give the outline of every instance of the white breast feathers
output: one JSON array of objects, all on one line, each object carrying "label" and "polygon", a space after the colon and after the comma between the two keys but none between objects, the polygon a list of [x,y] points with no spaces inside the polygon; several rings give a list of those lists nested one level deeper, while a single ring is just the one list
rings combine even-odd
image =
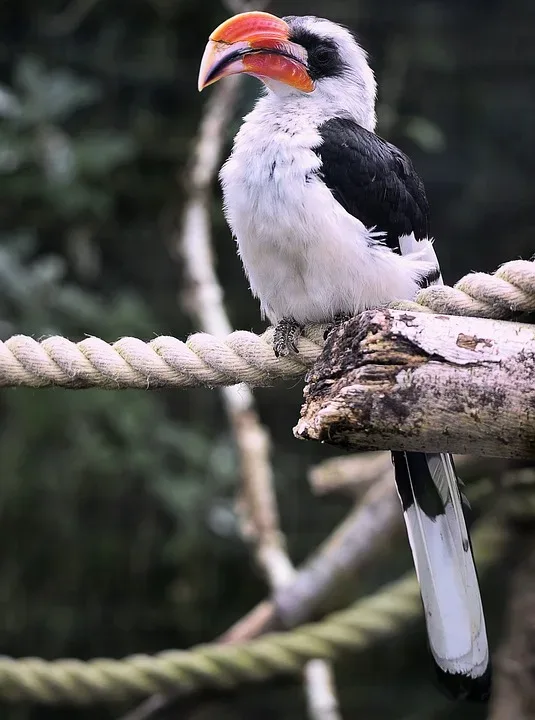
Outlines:
[{"label": "white breast feathers", "polygon": [[380,243],[380,234],[368,229],[336,201],[318,173],[321,162],[315,151],[322,139],[316,129],[322,118],[293,111],[287,104],[283,110],[269,96],[261,99],[254,110],[249,114],[236,137],[232,154],[221,171],[226,217],[237,242],[239,252],[254,295],[260,299],[262,313],[274,324],[284,318],[293,319],[302,324],[309,322],[328,322],[340,314],[353,315],[367,308],[380,306],[398,298],[412,298],[418,289],[418,280],[438,265],[431,242],[408,243],[412,251],[403,257],[394,253]]}]

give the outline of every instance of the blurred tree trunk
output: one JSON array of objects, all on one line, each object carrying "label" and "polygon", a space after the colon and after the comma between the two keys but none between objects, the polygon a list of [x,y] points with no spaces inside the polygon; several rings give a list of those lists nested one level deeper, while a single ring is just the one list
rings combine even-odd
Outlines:
[{"label": "blurred tree trunk", "polygon": [[505,639],[496,663],[494,690],[491,705],[490,720],[532,720],[535,716],[535,519],[512,526],[513,537],[511,552],[516,568],[512,575]]}]

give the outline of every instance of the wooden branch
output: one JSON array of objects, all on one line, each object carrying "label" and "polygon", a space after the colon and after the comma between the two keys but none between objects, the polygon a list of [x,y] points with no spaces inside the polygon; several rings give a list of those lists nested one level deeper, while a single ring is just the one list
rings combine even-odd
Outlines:
[{"label": "wooden branch", "polygon": [[[318,495],[323,495],[336,492],[344,494],[354,499],[359,499],[380,477],[388,472],[393,473],[392,461],[390,452],[353,453],[333,458],[320,462],[309,471],[308,475],[309,483],[314,493]],[[477,480],[485,477],[497,479],[511,469],[521,467],[524,461],[516,461],[512,459],[484,457],[472,455],[455,455],[454,459],[456,467],[463,481]]]},{"label": "wooden branch", "polygon": [[353,590],[363,569],[376,560],[382,550],[392,542],[392,538],[403,532],[402,516],[399,507],[399,502],[391,476],[377,475],[377,481],[344,520],[299,569],[291,583],[274,594],[271,600],[261,603],[219,638],[220,643],[233,643],[256,637],[267,632],[289,629],[343,607],[352,596]]},{"label": "wooden branch", "polygon": [[377,479],[387,473],[392,471],[392,462],[390,452],[372,452],[370,453],[357,453],[347,456],[340,456],[323,461],[309,470],[308,477],[309,483],[314,493],[318,495],[323,495],[334,491],[343,492],[356,499],[362,496]]},{"label": "wooden branch", "polygon": [[535,326],[484,319],[382,310],[370,311],[350,320],[331,332],[323,352],[307,379],[301,418],[294,431],[297,438],[318,440],[355,449],[448,452],[497,457],[535,458]]},{"label": "wooden branch", "polygon": [[[371,474],[371,456],[357,455],[346,458],[352,462],[354,475],[359,476],[359,465],[369,484],[368,489],[345,519],[299,569],[293,581],[273,598],[260,603],[218,638],[219,643],[234,643],[257,637],[265,633],[292,627],[343,607],[348,600],[347,581],[349,577],[353,586],[368,566],[377,562],[384,547],[391,547],[398,533],[401,537],[405,527],[393,479],[392,463],[388,452],[383,455],[376,453],[375,458],[386,460],[375,465],[375,475]],[[469,500],[480,510],[483,503],[496,496],[498,487],[512,488],[519,484],[518,471],[509,472],[511,461],[460,456],[456,456],[456,466],[464,482]]]}]

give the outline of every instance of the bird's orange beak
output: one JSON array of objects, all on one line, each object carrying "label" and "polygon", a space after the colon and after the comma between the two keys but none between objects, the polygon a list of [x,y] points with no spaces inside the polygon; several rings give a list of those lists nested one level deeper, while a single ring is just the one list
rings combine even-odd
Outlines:
[{"label": "bird's orange beak", "polygon": [[212,32],[202,58],[199,75],[198,85],[199,91],[223,77],[239,73],[247,73],[263,79],[272,79],[286,84],[304,92],[311,92],[314,88],[314,83],[307,70],[307,53],[303,47],[289,40],[290,28],[286,22],[268,13],[256,11],[242,13],[228,19]]}]

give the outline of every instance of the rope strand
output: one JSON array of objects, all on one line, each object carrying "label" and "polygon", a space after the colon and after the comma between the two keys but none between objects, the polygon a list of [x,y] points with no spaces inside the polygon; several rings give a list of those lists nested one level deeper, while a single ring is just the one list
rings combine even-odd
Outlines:
[{"label": "rope strand", "polygon": [[[269,328],[262,336],[243,331],[235,331],[223,339],[203,333],[195,333],[185,343],[175,338],[162,336],[147,342],[127,336],[112,344],[91,336],[77,344],[57,335],[40,341],[24,335],[14,336],[0,344],[0,387],[26,386],[36,388],[55,386],[73,389],[96,387],[108,389],[180,387],[232,385],[243,382],[253,387],[271,385],[277,380],[299,378],[314,362],[322,348],[325,325],[311,325],[306,328],[298,343],[299,354],[276,359],[272,349],[273,328]],[[535,262],[518,260],[504,264],[494,275],[475,273],[465,276],[453,287],[433,286],[421,291],[414,302],[396,302],[392,308],[499,319],[511,318],[518,313],[535,313]]]}]

